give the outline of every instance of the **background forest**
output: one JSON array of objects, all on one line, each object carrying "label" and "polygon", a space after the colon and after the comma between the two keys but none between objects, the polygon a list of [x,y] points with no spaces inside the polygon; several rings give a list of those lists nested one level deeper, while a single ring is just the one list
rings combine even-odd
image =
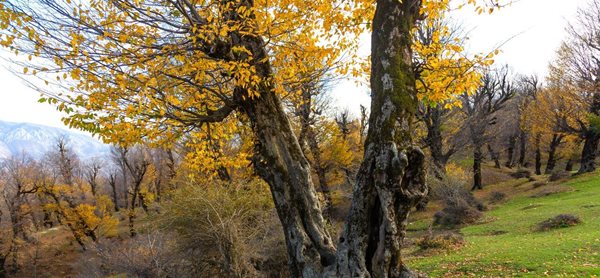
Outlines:
[{"label": "background forest", "polygon": [[[0,45],[18,57],[11,61],[20,75],[43,94],[41,99],[65,113],[64,124],[89,132],[111,145],[110,156],[80,158],[65,137],[51,138],[54,149],[36,158],[25,151],[0,161],[0,277],[350,277],[417,277],[417,272],[434,276],[482,276],[599,275],[600,226],[596,164],[600,132],[600,1],[593,0],[580,9],[545,76],[525,76],[493,61],[500,49],[474,55],[464,50],[468,34],[447,16],[450,10],[466,5],[477,13],[491,13],[509,4],[496,1],[403,0],[310,2],[290,0],[262,1],[115,0],[111,1],[0,1]],[[335,110],[327,93],[336,82],[349,76],[371,85],[372,105],[356,111]],[[357,37],[372,32],[371,57],[358,56]]]}]

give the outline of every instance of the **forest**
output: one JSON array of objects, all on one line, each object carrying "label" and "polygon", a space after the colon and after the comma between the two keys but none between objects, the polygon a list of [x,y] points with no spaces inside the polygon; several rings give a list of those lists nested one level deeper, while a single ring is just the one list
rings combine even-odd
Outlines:
[{"label": "forest", "polygon": [[[16,73],[41,94],[39,102],[51,105],[62,113],[65,126],[90,133],[111,147],[109,156],[82,159],[66,138],[49,138],[54,148],[39,158],[25,152],[0,160],[0,278],[7,277],[594,277],[600,275],[600,188],[596,160],[600,138],[600,0],[591,0],[578,9],[544,76],[523,74],[495,61],[502,47],[475,54],[467,50],[468,32],[448,15],[456,9],[466,9],[476,14],[491,14],[511,7],[510,0],[355,0],[351,1],[251,0],[0,0],[0,45]],[[369,86],[371,105],[338,110],[329,92],[338,81],[349,78]],[[370,34],[370,56],[360,55],[359,40],[363,34]]]}]

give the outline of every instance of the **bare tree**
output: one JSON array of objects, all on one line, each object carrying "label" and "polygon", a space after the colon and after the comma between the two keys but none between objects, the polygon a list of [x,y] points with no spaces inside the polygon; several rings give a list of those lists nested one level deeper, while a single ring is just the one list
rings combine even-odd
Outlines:
[{"label": "bare tree", "polygon": [[487,71],[482,79],[482,83],[478,90],[472,95],[463,94],[462,99],[463,106],[462,110],[466,117],[465,125],[473,147],[474,158],[473,167],[473,190],[483,188],[481,180],[481,163],[483,159],[482,147],[490,140],[490,136],[489,127],[497,124],[497,112],[502,109],[507,101],[512,98],[514,94],[514,90],[507,67],[502,68],[494,71]]}]

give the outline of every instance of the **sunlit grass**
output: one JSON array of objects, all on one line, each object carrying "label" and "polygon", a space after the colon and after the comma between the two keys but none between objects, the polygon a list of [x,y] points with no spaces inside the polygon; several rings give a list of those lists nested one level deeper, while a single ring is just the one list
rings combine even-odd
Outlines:
[{"label": "sunlit grass", "polygon": [[[595,174],[578,177],[563,184],[572,187],[573,191],[556,194],[540,198],[532,198],[527,195],[521,194],[498,206],[493,210],[486,212],[486,219],[494,219],[488,223],[464,227],[460,231],[465,237],[467,245],[459,250],[445,251],[433,256],[423,257],[412,255],[407,260],[408,265],[420,272],[426,273],[431,277],[459,277],[463,276],[486,277],[504,277],[508,276],[529,277],[551,276],[588,277],[600,276],[600,176]],[[577,226],[536,233],[533,229],[537,223],[563,213],[578,215],[584,223]],[[421,229],[425,223],[418,220],[417,224]]]}]

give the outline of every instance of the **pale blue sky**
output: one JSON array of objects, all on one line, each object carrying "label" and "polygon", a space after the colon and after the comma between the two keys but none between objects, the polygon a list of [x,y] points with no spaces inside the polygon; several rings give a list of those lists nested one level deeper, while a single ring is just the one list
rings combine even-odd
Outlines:
[{"label": "pale blue sky", "polygon": [[[502,52],[497,58],[497,63],[508,63],[517,72],[527,74],[536,74],[543,76],[546,72],[547,67],[565,34],[564,29],[568,21],[573,19],[578,6],[583,6],[588,0],[518,0],[517,2],[490,15],[475,15],[469,7],[453,13],[454,17],[463,22],[463,26],[469,33],[469,49],[470,53],[486,52],[512,37],[516,36],[502,47]],[[37,103],[40,94],[25,85],[18,77],[14,76],[4,67],[8,66],[5,61],[0,60],[0,101],[0,120],[18,122],[28,122],[58,127],[64,127],[60,120],[61,114],[50,105]],[[332,91],[335,106],[357,111],[360,104],[369,105],[368,87],[358,87],[354,81],[342,81]],[[361,42],[361,50],[365,53],[369,53],[369,44],[368,35]]]}]

